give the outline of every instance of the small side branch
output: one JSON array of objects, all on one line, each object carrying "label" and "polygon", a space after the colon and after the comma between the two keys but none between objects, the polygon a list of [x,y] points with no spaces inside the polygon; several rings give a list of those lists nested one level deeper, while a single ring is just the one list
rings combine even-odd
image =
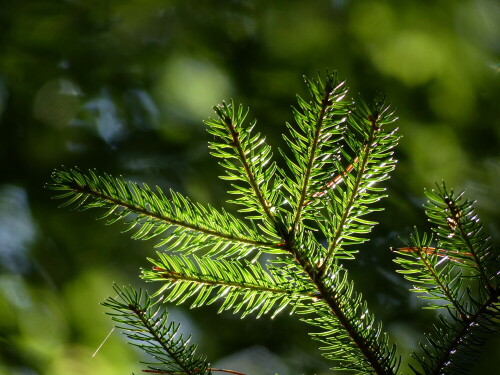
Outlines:
[{"label": "small side branch", "polygon": [[314,162],[317,156],[316,154],[319,146],[320,136],[322,134],[323,126],[327,110],[332,104],[331,98],[330,97],[334,89],[331,82],[327,81],[327,84],[323,98],[321,102],[321,108],[316,121],[314,136],[311,142],[307,165],[304,172],[304,176],[300,194],[300,199],[297,205],[297,211],[296,211],[292,226],[292,230],[296,230],[298,225],[301,220],[302,211],[308,199],[308,192],[311,174],[313,169]]},{"label": "small side branch", "polygon": [[88,186],[79,184],[74,181],[68,184],[68,189],[72,190],[76,196],[81,195],[91,196],[100,201],[106,202],[110,206],[120,207],[136,214],[162,222],[206,235],[237,243],[270,249],[274,249],[278,248],[278,244],[269,242],[260,241],[249,238],[239,237],[229,233],[225,233],[220,230],[216,230],[193,223],[187,222],[152,211],[144,207],[139,206],[93,189]]},{"label": "small side branch", "polygon": [[254,173],[252,170],[251,163],[248,159],[242,144],[239,133],[237,130],[232,118],[228,116],[219,110],[218,114],[223,120],[225,125],[229,131],[232,139],[230,144],[235,150],[244,169],[248,182],[257,198],[263,211],[273,224],[275,221],[275,216],[272,211],[272,204],[265,198],[263,193],[260,188]]},{"label": "small side branch", "polygon": [[370,115],[367,117],[371,124],[369,135],[361,154],[356,157],[359,161],[356,171],[354,182],[346,205],[343,210],[342,215],[339,221],[336,225],[335,233],[328,247],[326,256],[323,262],[319,267],[319,275],[323,275],[330,267],[334,259],[333,255],[337,248],[341,239],[345,224],[350,216],[352,208],[360,191],[364,177],[365,179],[365,171],[370,155],[371,150],[375,147],[374,142],[376,138],[376,134],[380,129],[376,119]]},{"label": "small side branch", "polygon": [[480,325],[480,318],[489,312],[487,311],[492,308],[496,308],[497,312],[497,316],[500,312],[498,306],[499,302],[500,290],[496,289],[490,296],[474,314],[462,320],[460,329],[456,331],[455,337],[449,343],[446,347],[442,347],[441,350],[442,355],[437,359],[434,370],[428,374],[431,375],[438,375],[443,373],[443,369],[449,364],[452,356],[456,353],[460,354],[461,353],[456,351],[463,345],[474,345],[477,343],[469,342],[468,336],[472,330],[477,329]]}]

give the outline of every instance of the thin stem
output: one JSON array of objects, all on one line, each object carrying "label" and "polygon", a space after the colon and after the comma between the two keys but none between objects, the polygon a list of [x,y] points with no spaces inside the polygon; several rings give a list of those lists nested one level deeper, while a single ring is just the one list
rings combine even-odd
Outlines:
[{"label": "thin stem", "polygon": [[[179,374],[177,375],[182,375],[185,373],[177,372],[170,372],[159,370],[142,370],[142,372],[158,374],[165,374],[174,375]],[[213,372],[221,372],[239,375],[246,375],[246,374],[232,370],[223,369],[209,368],[206,370]],[[198,372],[200,371],[198,370],[194,370]]]},{"label": "thin stem", "polygon": [[473,255],[470,253],[462,253],[462,252],[443,249],[425,246],[423,247],[407,247],[397,248],[396,250],[400,252],[413,253],[424,253],[430,255],[435,255],[442,258],[447,258],[451,261],[463,264],[467,264],[466,260],[456,257],[450,256],[450,254],[455,255],[453,254],[471,257]]},{"label": "thin stem", "polygon": [[243,373],[231,370],[224,369],[220,369],[210,368],[209,370],[213,371],[212,372],[216,371],[218,372],[222,372],[234,374],[239,375],[246,375]]},{"label": "thin stem", "polygon": [[[341,173],[337,175],[326,183],[321,190],[311,195],[312,198],[318,198],[322,197],[328,193],[328,191],[334,188],[341,183],[348,174],[355,168],[355,164],[359,162],[359,158],[360,157],[356,156],[351,164],[348,165]],[[312,200],[305,202],[305,205],[309,205],[312,201]]]}]

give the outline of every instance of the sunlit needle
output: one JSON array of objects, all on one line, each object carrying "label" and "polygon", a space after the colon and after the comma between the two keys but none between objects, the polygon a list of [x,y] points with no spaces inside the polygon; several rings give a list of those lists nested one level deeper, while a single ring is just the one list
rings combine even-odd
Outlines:
[{"label": "sunlit needle", "polygon": [[95,357],[98,352],[104,344],[108,339],[112,333],[114,331],[115,327],[113,327],[96,350],[92,356],[92,358]]}]

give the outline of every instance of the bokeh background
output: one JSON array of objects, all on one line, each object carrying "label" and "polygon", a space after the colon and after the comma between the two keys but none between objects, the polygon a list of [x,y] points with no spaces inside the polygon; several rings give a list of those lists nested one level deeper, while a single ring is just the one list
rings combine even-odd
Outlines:
[{"label": "bokeh background", "polygon": [[[153,243],[133,241],[118,223],[110,228],[95,220],[97,212],[74,213],[58,207],[45,186],[53,169],[63,165],[90,168],[182,192],[199,201],[225,207],[227,185],[217,178],[222,170],[208,153],[206,132],[202,120],[211,115],[211,107],[229,97],[248,106],[272,145],[281,146],[285,121],[292,121],[291,110],[296,94],[306,94],[302,77],[333,69],[347,79],[351,94],[368,98],[382,90],[398,110],[401,141],[396,156],[400,163],[387,185],[389,198],[383,201],[385,211],[372,217],[381,222],[355,262],[348,264],[357,286],[404,354],[413,349],[435,318],[433,312],[420,310],[424,304],[408,292],[410,285],[395,273],[390,248],[410,233],[414,224],[426,230],[423,190],[444,179],[447,184],[477,200],[477,210],[495,240],[500,238],[500,121],[498,117],[500,92],[500,5],[496,0],[380,1],[320,0],[311,2],[291,0],[263,1],[237,0],[2,0],[0,8],[0,374],[31,375],[114,375],[140,371],[137,362],[141,354],[127,344],[119,333],[113,332],[97,354],[92,356],[113,326],[99,303],[112,293],[112,283],[131,284],[154,290],[155,285],[144,285],[138,277],[140,267],[147,266],[146,257],[154,255]],[[255,374],[327,374],[329,366],[307,335],[307,328],[285,313],[271,321],[268,317],[240,319],[230,313],[216,315],[217,306],[192,311],[172,306],[170,315],[181,323],[215,365]],[[500,341],[496,334],[477,361],[473,374],[490,374],[499,369]]]}]

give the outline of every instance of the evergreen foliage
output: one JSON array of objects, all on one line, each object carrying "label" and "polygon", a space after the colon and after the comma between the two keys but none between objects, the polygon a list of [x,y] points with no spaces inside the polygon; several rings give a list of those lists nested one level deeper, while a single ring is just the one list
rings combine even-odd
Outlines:
[{"label": "evergreen foliage", "polygon": [[422,353],[414,355],[423,370],[413,370],[417,374],[465,374],[467,369],[479,355],[482,347],[490,334],[498,328],[500,313],[499,289],[500,257],[474,211],[472,202],[464,198],[462,193],[456,194],[443,183],[437,190],[427,192],[428,201],[426,213],[430,222],[434,225],[433,230],[436,237],[435,247],[432,246],[434,236],[425,234],[421,235],[416,231],[412,236],[408,247],[397,249],[399,256],[395,261],[404,268],[400,272],[415,285],[413,290],[422,298],[430,300],[428,308],[448,310],[447,318],[440,316],[440,325],[436,326],[427,335],[428,344],[421,344]]},{"label": "evergreen foliage", "polygon": [[[231,183],[231,202],[238,207],[239,215],[199,204],[172,190],[168,193],[91,171],[84,173],[77,169],[55,170],[51,188],[60,192],[58,197],[66,200],[63,205],[81,209],[102,208],[108,224],[123,220],[135,239],[158,239],[157,259],[149,259],[152,268],[143,270],[142,278],[161,284],[153,299],[198,307],[220,302],[219,311],[230,310],[241,316],[275,314],[287,309],[313,328],[310,336],[320,342],[324,357],[332,361],[332,367],[360,374],[399,374],[400,357],[381,325],[373,315],[340,261],[355,258],[358,245],[366,241],[375,222],[365,217],[380,208],[376,203],[385,196],[385,189],[380,186],[394,168],[393,150],[397,143],[394,111],[379,97],[370,106],[363,101],[347,99],[347,86],[332,73],[326,79],[306,80],[310,95],[309,101],[298,96],[298,106],[293,109],[295,124],[287,124],[288,133],[284,138],[289,149],[281,152],[286,164],[282,167],[273,160],[272,149],[255,129],[255,122],[246,121],[248,110],[231,102],[214,107],[216,116],[206,122],[214,140],[209,144],[212,152],[226,172],[221,178]],[[448,311],[428,335],[428,344],[422,344],[422,352],[414,355],[416,362],[410,367],[415,374],[463,374],[491,331],[497,329],[499,318],[499,255],[473,211],[472,203],[455,194],[444,185],[428,193],[427,215],[434,226],[434,236],[414,232],[407,246],[395,250],[403,275],[415,285],[414,292],[431,301],[429,307]],[[148,371],[167,374],[199,374],[224,371],[211,368],[205,358],[194,356],[195,347],[181,337],[175,338],[178,327],[175,323],[167,324],[166,316],[150,298],[128,288],[117,289],[118,297],[105,302],[115,320],[132,341],[156,359]]]},{"label": "evergreen foliage", "polygon": [[139,347],[154,358],[156,362],[147,362],[150,372],[159,373],[195,375],[201,373],[207,373],[208,365],[205,356],[195,356],[196,345],[189,343],[189,339],[184,339],[178,332],[180,326],[174,322],[167,322],[168,314],[166,310],[160,311],[159,307],[153,303],[150,297],[141,291],[136,291],[130,288],[119,289],[116,285],[117,298],[109,298],[102,304],[110,309],[108,313],[117,324],[118,328],[124,331],[132,344]]}]

